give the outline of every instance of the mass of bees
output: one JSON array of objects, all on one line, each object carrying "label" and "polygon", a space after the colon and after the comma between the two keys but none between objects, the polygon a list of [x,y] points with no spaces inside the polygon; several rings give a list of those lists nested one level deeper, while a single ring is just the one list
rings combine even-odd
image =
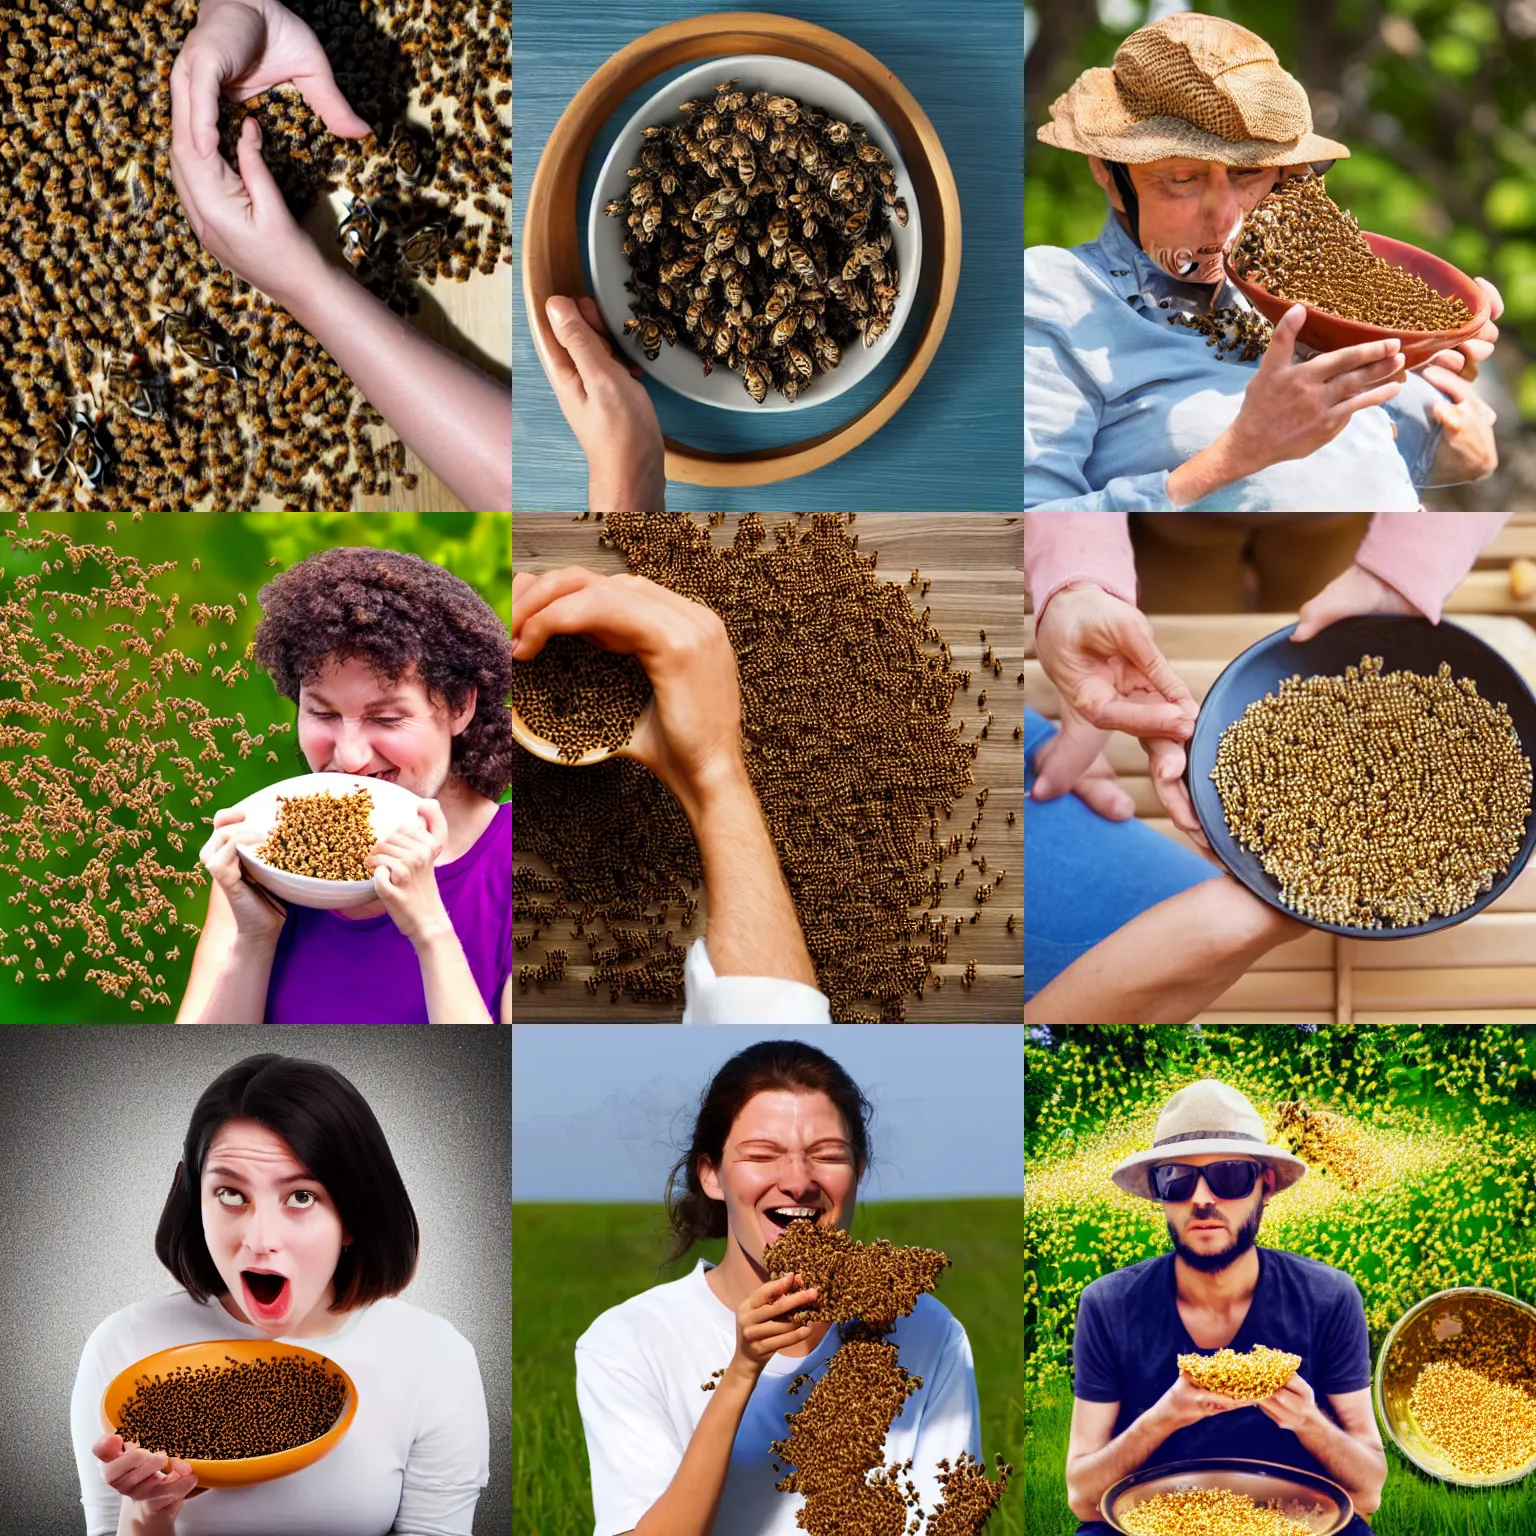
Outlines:
[{"label": "mass of bees", "polygon": [[[0,500],[57,510],[180,509],[212,498],[220,509],[247,509],[268,497],[291,509],[351,507],[356,496],[410,483],[402,443],[382,436],[383,420],[306,330],[267,297],[220,267],[186,223],[170,173],[170,69],[196,17],[182,0],[22,0],[8,12],[7,49],[0,68],[0,334]],[[472,0],[463,7],[433,7],[420,0],[295,0],[293,9],[317,31],[345,97],[376,132],[361,142],[334,138],[290,86],[223,108],[222,143],[228,157],[246,114],[263,126],[263,153],[297,218],[331,188],[347,194],[338,252],[383,300],[405,313],[419,305],[418,283],[489,273],[510,256],[510,139],[502,119],[510,97],[510,0]],[[431,116],[427,124],[406,118],[408,100]]]},{"label": "mass of bees", "polygon": [[[1175,1090],[1212,1076],[1244,1092],[1272,1128],[1282,1104],[1328,1105],[1327,1113],[1347,1122],[1354,1153],[1334,1170],[1323,1164],[1267,1201],[1257,1243],[1321,1261],[1350,1274],[1360,1289],[1374,1361],[1388,1334],[1409,1309],[1437,1290],[1470,1285],[1527,1295],[1530,1228],[1536,1224],[1536,1140],[1509,1107],[1531,1096],[1536,1067],[1519,1025],[1388,1026],[1207,1026],[1199,1037],[1132,1027],[1080,1027],[1025,1039],[1027,1094],[1024,1243],[1037,1260],[1024,1276],[1024,1319],[1034,1341],[1024,1363],[1030,1392],[1070,1395],[1075,1323],[1081,1291],[1094,1278],[1171,1252],[1163,1206],[1119,1191],[1109,1175],[1126,1157],[1153,1145],[1159,1111]],[[1520,1337],[1510,1324],[1482,1339],[1476,1313],[1465,1307],[1463,1333],[1439,1341],[1427,1328],[1421,1350],[1387,1366],[1389,1379],[1441,1358],[1536,1393],[1536,1368],[1523,1379],[1511,1367],[1521,1353],[1536,1367],[1536,1330]],[[1394,1361],[1411,1334],[1406,1328],[1394,1348]]]},{"label": "mass of bees", "polygon": [[[954,665],[954,651],[908,594],[925,582],[881,582],[875,574],[878,553],[860,553],[849,515],[824,514],[788,519],[770,535],[756,513],[742,517],[729,548],[715,548],[706,527],[682,513],[609,513],[601,539],[626,555],[630,571],[712,607],[723,619],[737,657],[746,762],[834,1020],[901,1022],[909,998],[937,985],[966,920],[936,914],[969,881],[969,925],[1008,923],[978,891],[1008,878],[1007,869],[984,869],[978,847],[989,789],[976,793],[970,820],[950,829],[981,744],[982,710],[972,739],[951,718],[957,695],[970,692],[972,672]],[[553,873],[525,863],[514,866],[515,946],[523,951],[543,936],[584,940],[592,969],[586,987],[648,1003],[681,997],[684,959],[703,877],[697,848],[683,810],[647,769],[624,758],[573,771],[517,749],[512,760],[519,856],[537,856]],[[1001,677],[1001,661],[988,646],[986,668]],[[978,976],[972,960],[959,978],[968,987]]]},{"label": "mass of bees", "polygon": [[274,869],[311,878],[349,882],[372,880],[372,872],[364,863],[377,842],[372,830],[373,797],[365,787],[341,796],[325,793],[278,797],[278,818],[264,842],[255,851],[257,857]]},{"label": "mass of bees", "polygon": [[905,227],[909,214],[890,162],[859,123],[848,124],[790,96],[740,90],[734,78],[717,86],[712,96],[680,103],[681,123],[645,126],[640,163],[628,169],[628,194],[604,205],[606,215],[627,220],[623,251],[630,258],[634,317],[624,325],[650,359],[681,338],[694,349],[707,376],[718,362],[739,375],[748,394],[760,405],[771,389],[791,403],[818,376],[839,367],[844,349],[858,340],[867,348],[888,330],[901,286],[887,210]]},{"label": "mass of bees", "polygon": [[1226,1347],[1212,1354],[1180,1354],[1177,1358],[1179,1372],[1196,1388],[1243,1401],[1257,1402],[1269,1397],[1288,1382],[1301,1365],[1301,1356],[1256,1344],[1244,1354]]},{"label": "mass of bees", "polygon": [[[229,642],[210,639],[207,659],[199,660],[163,643],[178,621],[216,630],[237,623],[235,605],[184,604],[181,593],[160,591],[177,562],[143,566],[134,558],[52,527],[30,536],[26,512],[7,533],[12,550],[44,554],[40,572],[0,578],[0,733],[0,870],[7,878],[13,912],[0,915],[0,974],[17,986],[82,978],[137,1011],[173,1005],[165,974],[201,926],[180,920],[175,895],[190,899],[208,878],[196,855],[206,832],[223,783],[236,769],[230,757],[245,757],[291,727],[287,721],[250,729],[242,713],[219,715],[176,689],[176,677],[209,674],[229,687],[247,678],[251,651],[220,662]],[[121,615],[106,628],[116,641],[88,646],[69,637],[69,623],[100,613]],[[88,593],[73,592],[58,582],[64,571],[99,573]],[[65,726],[61,758],[46,751],[50,731]],[[163,862],[163,844],[182,858]]]},{"label": "mass of bees", "polygon": [[652,694],[650,679],[635,657],[605,651],[579,636],[554,635],[533,660],[518,663],[513,670],[511,702],[526,726],[537,736],[555,746],[562,760],[575,761],[592,750],[614,751],[627,743]]},{"label": "mass of bees", "polygon": [[1536,1459],[1536,1395],[1526,1386],[1506,1383],[1450,1361],[1440,1360],[1424,1366],[1409,1398],[1413,1417],[1427,1439],[1466,1477],[1495,1477],[1519,1470]]},{"label": "mass of bees", "polygon": [[345,1404],[346,1389],[342,1379],[316,1361],[289,1356],[243,1363],[227,1355],[228,1366],[181,1367],[135,1382],[135,1391],[118,1413],[115,1432],[144,1448],[188,1460],[237,1460],[286,1451],[320,1438],[334,1425]]},{"label": "mass of bees", "polygon": [[[924,1383],[900,1367],[897,1345],[888,1339],[899,1317],[909,1315],[951,1261],[937,1250],[855,1242],[845,1231],[799,1219],[765,1251],[764,1264],[771,1277],[795,1272],[822,1289],[814,1305],[791,1314],[792,1319],[841,1323],[840,1343],[799,1411],[786,1417],[790,1433],[770,1446],[776,1458],[793,1469],[776,1485],[779,1491],[804,1495],[796,1525],[814,1536],[976,1536],[1005,1492],[1013,1469],[998,1456],[996,1481],[989,1479],[982,1464],[963,1453],[958,1463],[939,1462],[941,1503],[925,1523],[911,1461],[886,1467],[882,1460],[890,1425]],[[811,1376],[797,1377],[788,1390],[794,1396]]]},{"label": "mass of bees", "polygon": [[[1311,1520],[1288,1514],[1277,1499],[1261,1504],[1248,1495],[1221,1487],[1191,1487],[1169,1490],[1144,1499],[1121,1515],[1125,1528],[1136,1536],[1312,1536],[1317,1527]],[[1320,1518],[1327,1512],[1318,1504],[1311,1508]]]},{"label": "mass of bees", "polygon": [[1328,195],[1323,178],[1309,175],[1284,179],[1247,214],[1229,260],[1232,268],[1245,280],[1288,302],[1301,302],[1334,316],[1393,331],[1430,332],[1453,330],[1470,321],[1471,313],[1461,300],[1442,295],[1417,276],[1382,259],[1371,250],[1354,217],[1338,207]]},{"label": "mass of bees", "polygon": [[1531,807],[1532,771],[1505,704],[1484,700],[1472,678],[1455,678],[1445,662],[1433,676],[1383,669],[1382,658],[1365,656],[1341,676],[1287,677],[1222,732],[1210,777],[1218,789],[1227,828],[1278,883],[1280,902],[1304,918],[1359,928],[1413,926],[1461,911],[1489,889],[1520,852]]}]

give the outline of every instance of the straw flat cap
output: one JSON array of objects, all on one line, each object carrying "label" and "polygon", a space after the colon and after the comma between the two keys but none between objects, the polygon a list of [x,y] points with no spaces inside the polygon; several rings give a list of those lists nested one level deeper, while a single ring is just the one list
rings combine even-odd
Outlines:
[{"label": "straw flat cap", "polygon": [[1219,1081],[1207,1079],[1189,1085],[1172,1095],[1161,1111],[1155,1130],[1153,1147],[1126,1158],[1111,1174],[1114,1183],[1126,1193],[1148,1199],[1157,1199],[1147,1180],[1150,1167],[1205,1153],[1229,1153],[1269,1164],[1277,1170],[1276,1194],[1301,1180],[1308,1166],[1286,1149],[1267,1144],[1263,1120],[1243,1093]]},{"label": "straw flat cap", "polygon": [[1280,64],[1272,47],[1255,33],[1221,17],[1183,11],[1141,28],[1122,40],[1111,68],[1090,68],[1050,107],[1051,121],[1037,130],[1042,143],[1112,161],[1141,164],[1169,157],[1185,157],[1244,167],[1272,167],[1348,158],[1348,147],[1314,133],[1306,90]]}]

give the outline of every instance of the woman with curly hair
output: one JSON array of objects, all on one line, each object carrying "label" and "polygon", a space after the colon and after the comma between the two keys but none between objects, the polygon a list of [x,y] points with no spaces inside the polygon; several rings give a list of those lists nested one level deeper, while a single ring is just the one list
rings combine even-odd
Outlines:
[{"label": "woman with curly hair", "polygon": [[344,911],[291,909],[245,877],[235,847],[254,838],[239,808],[219,810],[201,857],[213,877],[209,907],[177,1022],[276,1023],[511,1023],[511,805],[496,803],[510,785],[512,740],[508,706],[513,647],[502,620],[466,582],[422,558],[385,549],[351,547],[321,550],[262,588],[254,654],[281,693],[298,704],[297,748],[311,770],[388,779],[422,796],[418,820],[379,842],[367,858],[379,899]]}]

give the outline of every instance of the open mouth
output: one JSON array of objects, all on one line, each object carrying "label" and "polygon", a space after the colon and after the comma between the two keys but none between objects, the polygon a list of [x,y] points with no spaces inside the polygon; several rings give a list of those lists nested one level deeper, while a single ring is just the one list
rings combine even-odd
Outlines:
[{"label": "open mouth", "polygon": [[784,1206],[766,1209],[763,1214],[767,1224],[774,1234],[769,1240],[776,1241],[778,1233],[787,1230],[793,1221],[800,1220],[818,1222],[824,1213],[821,1209],[805,1206]]},{"label": "open mouth", "polygon": [[397,782],[400,770],[397,768],[385,771],[367,774],[365,776],[384,780],[388,782]]},{"label": "open mouth", "polygon": [[272,1272],[253,1270],[242,1270],[241,1276],[249,1298],[258,1314],[276,1315],[286,1308],[289,1282],[286,1276]]}]

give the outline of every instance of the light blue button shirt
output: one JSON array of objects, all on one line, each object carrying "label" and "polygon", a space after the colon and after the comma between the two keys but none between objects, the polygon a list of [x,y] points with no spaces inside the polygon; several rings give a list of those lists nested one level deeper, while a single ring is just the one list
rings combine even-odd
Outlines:
[{"label": "light blue button shirt", "polygon": [[[1177,281],[1152,262],[1111,214],[1099,238],[1070,249],[1039,245],[1025,251],[1025,507],[1040,510],[1167,511],[1169,473],[1213,442],[1237,415],[1258,362],[1242,363],[1236,351],[1221,357],[1199,332],[1171,322],[1172,314],[1203,312],[1209,288]],[[1215,511],[1417,511],[1442,431],[1429,409],[1443,395],[1418,375],[1410,374],[1392,402],[1355,412],[1339,436],[1303,459],[1286,460],[1220,488],[1187,509]],[[1223,283],[1214,307],[1251,308],[1231,283]]]}]

